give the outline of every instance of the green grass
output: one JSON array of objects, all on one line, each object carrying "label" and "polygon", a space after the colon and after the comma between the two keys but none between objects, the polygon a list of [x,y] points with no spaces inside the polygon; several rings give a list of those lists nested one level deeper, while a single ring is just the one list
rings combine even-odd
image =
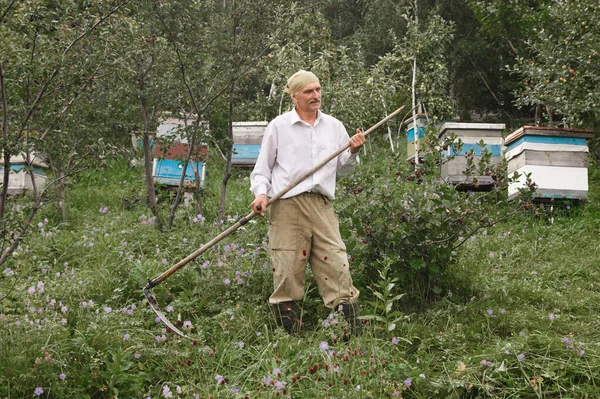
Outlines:
[{"label": "green grass", "polygon": [[[144,205],[143,172],[120,161],[79,176],[68,192],[69,223],[57,224],[52,206],[44,208],[31,235],[6,265],[0,279],[0,398],[32,398],[39,386],[46,398],[120,398],[201,397],[381,398],[388,397],[423,398],[592,398],[600,396],[600,285],[600,194],[600,175],[594,166],[590,171],[590,199],[585,203],[546,209],[544,217],[526,213],[486,230],[461,247],[457,262],[448,267],[446,287],[454,287],[420,311],[396,303],[402,321],[391,332],[373,319],[366,323],[361,337],[341,342],[343,319],[322,306],[315,283],[308,280],[303,309],[304,329],[293,338],[276,328],[267,303],[272,283],[266,242],[267,222],[257,218],[152,290],[172,321],[180,320],[183,328],[195,341],[181,339],[165,330],[143,299],[141,289],[148,281],[179,261],[250,211],[249,170],[235,170],[229,185],[226,221],[216,220],[223,165],[215,161],[210,165],[205,198],[205,222],[194,221],[194,208],[179,208],[173,229],[161,234],[149,220],[151,213]],[[375,152],[363,157],[362,170],[345,184],[378,185],[377,179],[363,179],[393,169],[394,159]],[[378,281],[356,281],[363,294],[362,315],[372,314],[367,286]],[[344,194],[335,205],[342,209],[354,205]],[[326,328],[320,322],[331,317],[339,323]],[[163,202],[164,217],[169,205]],[[320,350],[324,341],[329,349]]]}]

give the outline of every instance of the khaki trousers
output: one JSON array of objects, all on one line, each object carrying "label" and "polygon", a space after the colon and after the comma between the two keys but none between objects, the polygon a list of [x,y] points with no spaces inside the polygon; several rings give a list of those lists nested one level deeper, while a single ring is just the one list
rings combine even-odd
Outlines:
[{"label": "khaki trousers", "polygon": [[304,294],[305,266],[309,263],[319,288],[320,294],[326,307],[332,308],[343,302],[355,302],[360,292],[353,286],[345,247],[339,231],[339,223],[330,200],[319,194],[305,193],[290,198],[277,200],[270,207],[270,222],[269,234],[272,260],[274,268],[274,291],[269,300],[270,303],[276,303],[301,300]]}]

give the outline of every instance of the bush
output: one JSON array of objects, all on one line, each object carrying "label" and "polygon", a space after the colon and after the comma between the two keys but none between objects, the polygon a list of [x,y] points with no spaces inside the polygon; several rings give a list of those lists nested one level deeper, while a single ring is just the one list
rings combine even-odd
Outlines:
[{"label": "bush", "polygon": [[[490,154],[482,147],[483,156],[476,160],[473,156],[473,150],[466,154],[468,166],[464,173],[474,177],[473,184],[466,191],[446,182],[440,176],[440,163],[451,161],[455,157],[443,157],[442,149],[456,138],[450,137],[447,142],[437,146],[435,130],[429,136],[423,162],[416,166],[402,163],[395,165],[388,161],[389,167],[378,174],[378,178],[368,187],[357,187],[351,182],[345,184],[345,191],[354,197],[353,204],[343,209],[343,215],[354,228],[344,231],[345,238],[349,241],[353,256],[358,259],[366,282],[379,279],[377,263],[381,261],[390,265],[392,275],[398,278],[408,299],[428,302],[438,296],[444,289],[449,265],[456,261],[456,250],[473,236],[531,206],[531,193],[508,204],[505,191],[508,181],[502,166],[492,167]],[[476,176],[493,175],[497,183],[487,191],[479,191]],[[364,171],[354,180],[363,179],[370,171]],[[460,151],[460,141],[454,145]],[[381,160],[381,153],[374,156]]]}]

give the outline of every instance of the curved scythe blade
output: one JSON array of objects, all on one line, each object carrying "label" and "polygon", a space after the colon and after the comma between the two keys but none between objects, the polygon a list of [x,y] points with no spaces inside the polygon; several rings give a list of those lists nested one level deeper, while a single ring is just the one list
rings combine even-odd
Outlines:
[{"label": "curved scythe blade", "polygon": [[176,327],[170,322],[159,308],[157,301],[154,295],[151,294],[148,287],[144,287],[143,292],[146,297],[148,302],[152,309],[164,324],[168,327],[174,332],[180,336],[188,339],[192,339],[186,335]]}]

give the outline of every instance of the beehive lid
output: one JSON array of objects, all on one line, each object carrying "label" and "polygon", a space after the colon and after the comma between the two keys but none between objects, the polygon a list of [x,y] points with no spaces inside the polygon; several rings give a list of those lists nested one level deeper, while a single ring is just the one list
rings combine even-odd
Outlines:
[{"label": "beehive lid", "polygon": [[448,131],[461,130],[494,130],[501,131],[505,129],[507,125],[500,123],[476,123],[454,122],[446,122],[441,126],[439,135],[440,137]]},{"label": "beehive lid", "polygon": [[523,126],[509,135],[505,139],[505,145],[515,141],[521,137],[528,135],[545,136],[568,137],[590,139],[594,137],[594,130],[572,129],[558,128],[538,126]]}]

